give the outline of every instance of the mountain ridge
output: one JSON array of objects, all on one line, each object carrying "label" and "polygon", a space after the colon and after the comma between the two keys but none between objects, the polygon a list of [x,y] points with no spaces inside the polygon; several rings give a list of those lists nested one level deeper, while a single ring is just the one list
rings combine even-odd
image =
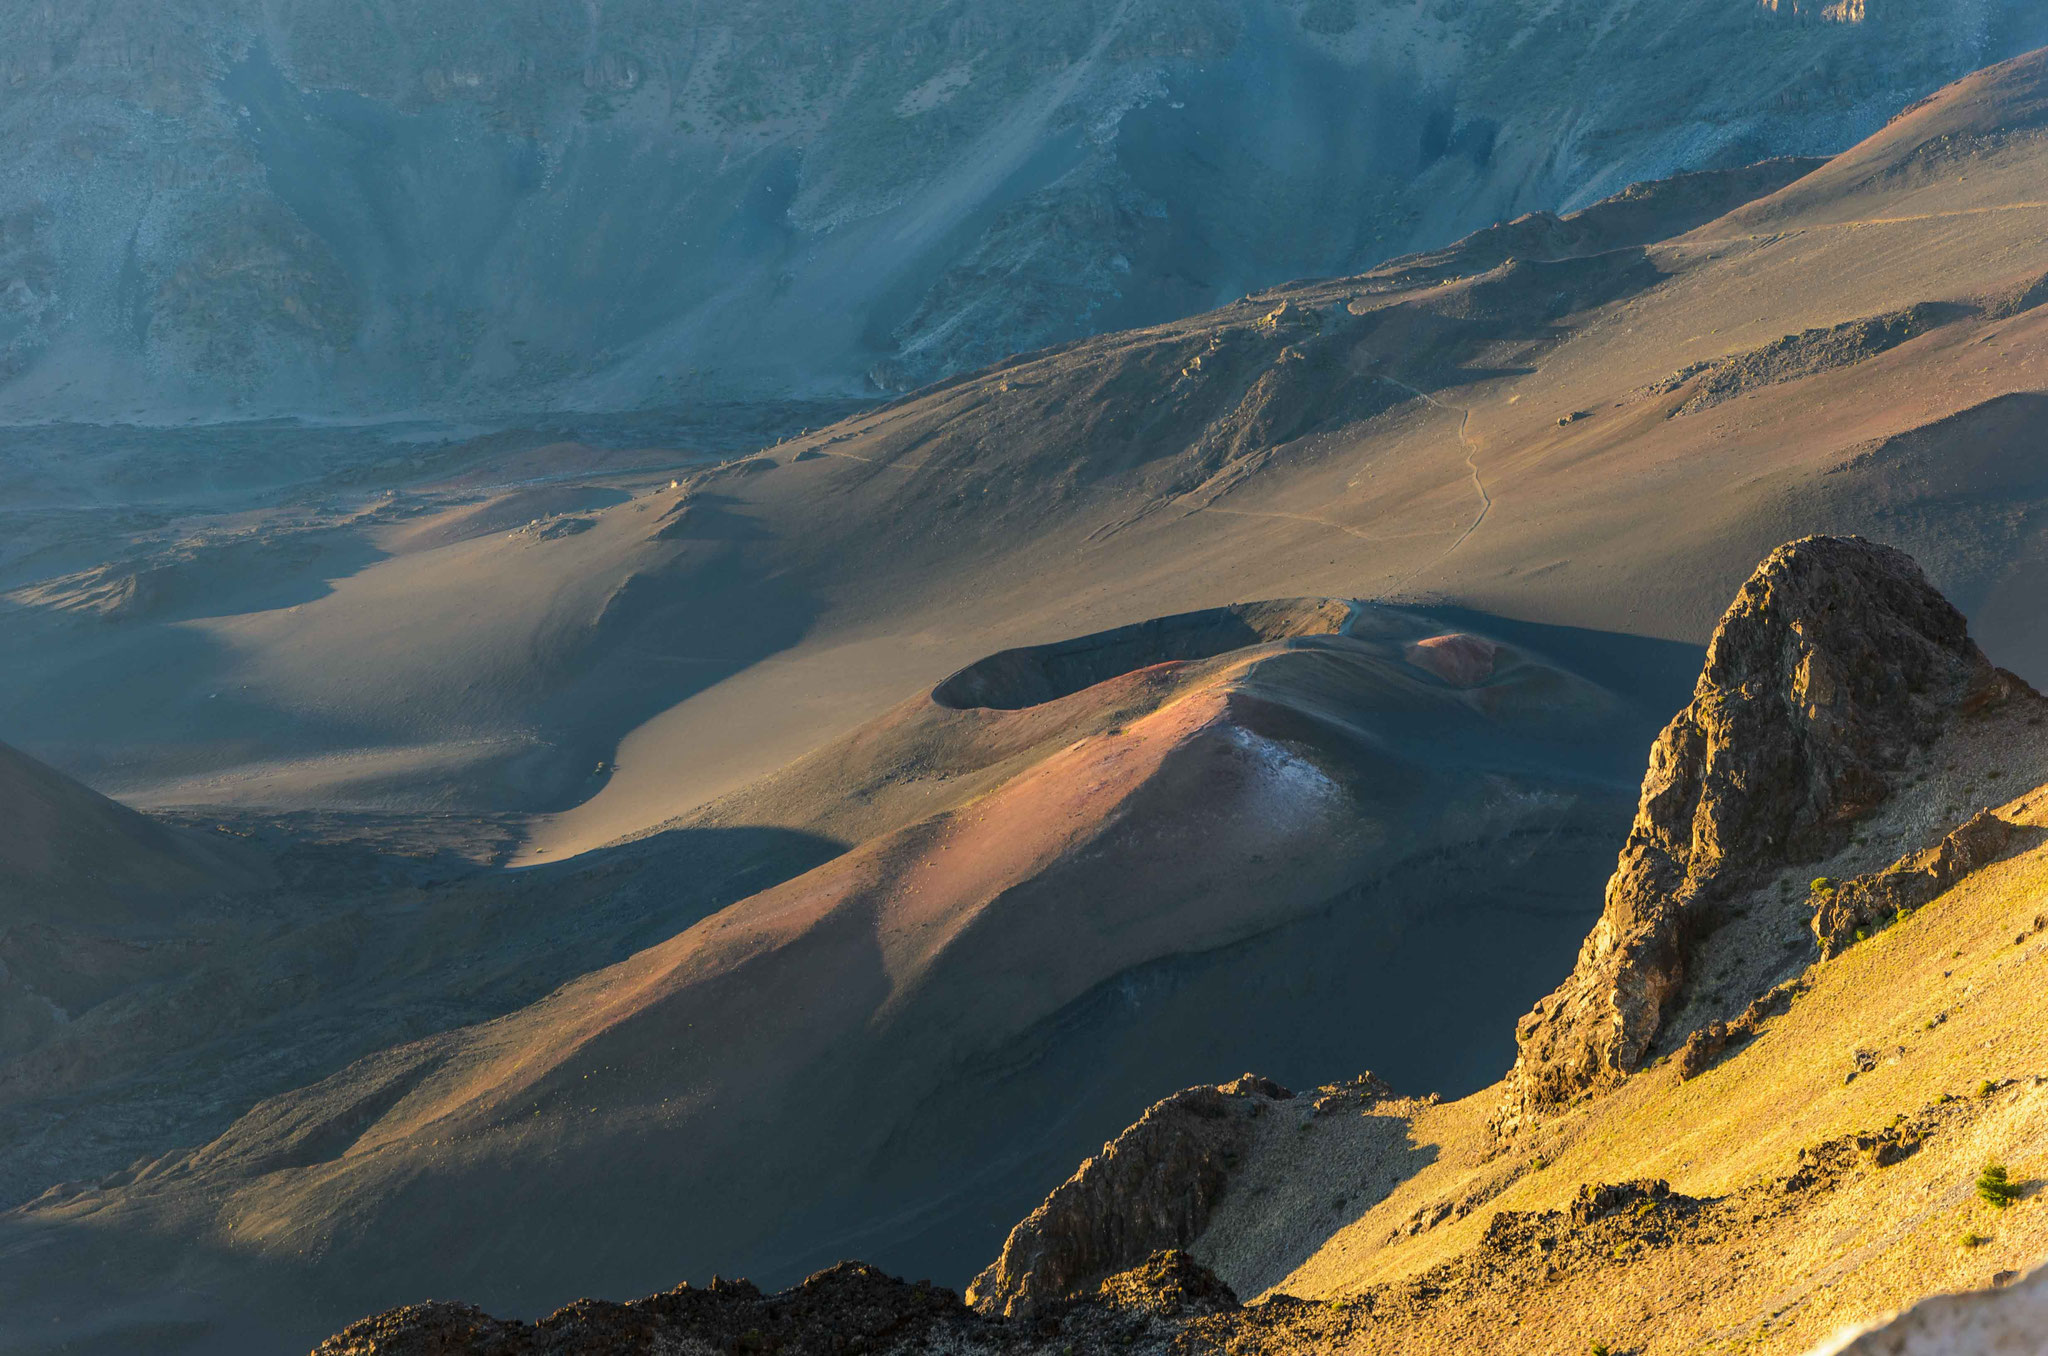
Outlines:
[{"label": "mountain ridge", "polygon": [[[1678,17],[1617,0],[1546,6],[1499,0],[1462,12],[1341,0],[1066,1],[976,8],[929,0],[911,14],[784,0],[705,8],[526,0],[511,6],[200,0],[62,10],[11,0],[6,118],[16,145],[0,186],[0,406],[11,422],[116,417],[146,424],[235,415],[603,407],[899,390],[1051,342],[1191,313],[1286,278],[1347,272],[1533,208],[1564,211],[1637,181],[1787,153],[1831,153],[1874,129],[1894,107],[1974,68],[2048,39],[2040,17],[2019,0],[1952,0],[1822,17],[1734,0],[1692,0]],[[1741,53],[1713,82],[1667,78],[1685,44]],[[1598,88],[1602,98],[1578,108],[1562,92]]]}]

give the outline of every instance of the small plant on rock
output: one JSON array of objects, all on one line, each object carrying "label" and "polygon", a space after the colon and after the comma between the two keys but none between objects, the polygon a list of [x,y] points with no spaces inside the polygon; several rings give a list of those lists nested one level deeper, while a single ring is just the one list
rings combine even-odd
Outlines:
[{"label": "small plant on rock", "polygon": [[1831,894],[1834,890],[1835,884],[1831,878],[1823,876],[1812,880],[1810,884],[1810,893],[1817,895]]},{"label": "small plant on rock", "polygon": [[1960,1246],[1966,1248],[1975,1248],[1991,1241],[1990,1237],[1979,1233],[1974,1230],[1967,1230],[1959,1236],[1957,1241]]},{"label": "small plant on rock", "polygon": [[2007,1209],[2021,1196],[2020,1184],[2011,1181],[2004,1165],[1995,1162],[1986,1165],[1980,1173],[1975,1184],[1976,1192],[1979,1198],[1996,1209]]},{"label": "small plant on rock", "polygon": [[1997,1090],[1997,1083],[1990,1079],[1984,1079],[1977,1088],[1977,1095],[1980,1099],[1992,1096]]}]

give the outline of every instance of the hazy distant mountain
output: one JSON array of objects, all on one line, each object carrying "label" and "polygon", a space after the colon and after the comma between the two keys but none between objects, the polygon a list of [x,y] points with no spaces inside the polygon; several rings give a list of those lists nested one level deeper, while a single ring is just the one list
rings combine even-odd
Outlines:
[{"label": "hazy distant mountain", "polygon": [[1059,340],[1200,310],[1285,277],[1348,271],[1528,209],[1577,207],[1638,178],[1851,144],[1919,93],[2048,37],[2048,18],[2032,0],[1659,0],[583,0],[111,0],[87,6],[0,0],[0,418],[158,419],[288,411],[344,414],[459,407],[591,406],[901,387]]}]

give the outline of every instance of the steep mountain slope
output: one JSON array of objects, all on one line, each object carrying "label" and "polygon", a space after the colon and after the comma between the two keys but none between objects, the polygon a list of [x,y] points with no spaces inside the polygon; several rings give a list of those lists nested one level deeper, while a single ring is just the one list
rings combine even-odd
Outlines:
[{"label": "steep mountain slope", "polygon": [[[1692,708],[1726,707],[1729,723],[1707,736],[1709,763],[1746,765],[1699,827],[1797,817],[1821,789],[1819,832],[1779,838],[1757,874],[1727,886],[1711,922],[1696,914],[1679,947],[1711,968],[1728,1004],[1760,997],[1732,1037],[1692,1004],[1657,1028],[1656,1059],[1565,1104],[1502,1123],[1500,1109],[1527,1105],[1513,1079],[1458,1102],[1399,1097],[1371,1075],[1300,1097],[1257,1077],[1170,1097],[1088,1163],[1020,1227],[972,1292],[981,1312],[847,1265],[773,1298],[729,1281],[618,1307],[585,1302],[530,1328],[445,1305],[400,1311],[351,1327],[320,1350],[337,1355],[544,1350],[589,1339],[632,1353],[710,1339],[744,1314],[791,1352],[835,1351],[829,1332],[859,1332],[867,1349],[984,1351],[1489,1352],[1752,1350],[1797,1353],[1873,1322],[1851,1351],[1977,1350],[1958,1339],[1999,1334],[2031,1351],[2039,1281],[2017,1281],[2048,1252],[2038,1172],[2048,1157],[2048,1048],[2043,1042],[2048,923],[2039,907],[2048,855],[2048,701],[2011,681],[1927,698],[1904,684],[1825,687],[1816,674],[1914,668],[1919,646],[1996,677],[1910,563],[1860,541],[1808,539],[1767,560],[1719,629]],[[2001,825],[2001,840],[1860,930],[1845,951],[1824,949],[1834,896],[1921,871],[1916,849],[1953,840],[1971,806],[2026,788],[1969,822]],[[1587,956],[1641,880],[1645,827],[1663,822],[1674,755],[1669,733],[1654,750],[1641,808]],[[1756,718],[1790,699],[1801,707],[1818,749],[1842,760],[1811,777],[1807,749],[1757,734]],[[1901,739],[1874,778],[1859,731],[1889,720]],[[1930,1301],[1886,1327],[1888,1315],[1938,1291],[2015,1284],[2010,1294]],[[1767,973],[1723,964],[1762,940],[1776,953]],[[1652,886],[1697,906],[1703,895],[1667,880]],[[1879,634],[1893,642],[1885,658],[1860,649]],[[1748,670],[1727,664],[1731,651],[1759,657]],[[1779,611],[1754,606],[1775,589]]]},{"label": "steep mountain slope", "polygon": [[[1442,597],[1545,622],[1702,641],[1728,594],[1772,545],[1809,528],[1869,531],[1910,548],[2019,673],[2048,674],[2026,599],[2041,572],[2036,461],[2048,358],[2040,184],[2048,148],[2031,105],[2048,65],[2038,54],[1948,89],[1851,154],[1825,194],[1748,177],[1778,214],[1765,229],[1710,207],[1726,182],[1631,193],[1557,232],[1533,221],[1353,279],[1289,287],[1189,321],[1068,347],[941,388],[774,449],[771,467],[718,487],[781,543],[762,552],[818,598],[813,627],[775,662],[661,714],[621,744],[618,777],[537,839],[554,854],[632,830],[650,806],[716,792],[728,768],[682,764],[681,753],[784,738],[788,712],[823,721],[823,675],[849,712],[914,652],[974,632],[993,645],[1046,635],[1050,597],[1063,615],[1094,619],[1212,604],[1249,591]],[[1853,332],[1896,339],[1792,344],[1795,358],[1748,360],[1791,336],[1918,308],[1923,322]],[[1711,408],[1681,413],[1716,372],[1728,373]],[[1962,196],[1954,213],[1937,207],[1946,185]]]},{"label": "steep mountain slope", "polygon": [[[1198,1247],[1242,1288],[1331,1298],[1333,1307],[1294,1330],[1297,1338],[1327,1322],[1352,1350],[1401,1350],[1456,1328],[1484,1350],[1532,1350],[1592,1331],[1613,1346],[1661,1351],[1732,1339],[1789,1352],[1935,1290],[1982,1285],[2048,1254],[2048,1232],[2026,1187],[2010,1211],[1978,1199],[1972,1185],[1988,1160],[2029,1184],[2044,1152],[2040,964],[2044,703],[2027,690],[1917,716],[1906,689],[1820,692],[1805,684],[1831,664],[1854,669],[1853,631],[1813,627],[1831,605],[1799,618],[1745,616],[1738,602],[1713,648],[1739,648],[1791,622],[1802,633],[1768,669],[1742,678],[1708,663],[1698,704],[1718,693],[1737,711],[1715,759],[1749,758],[1753,772],[1719,815],[1699,821],[1701,844],[1728,810],[1761,824],[1804,801],[1806,761],[1788,745],[1745,741],[1740,711],[1804,691],[1817,736],[1874,717],[1907,718],[1894,762],[1873,783],[1854,749],[1818,782],[1843,799],[1812,836],[1787,836],[1685,932],[1682,955],[1716,990],[1711,1000],[1672,1005],[1639,1072],[1548,1112],[1489,1124],[1502,1108],[1527,1107],[1519,1076],[1481,1096],[1443,1107],[1391,1104],[1317,1126],[1315,1152],[1272,1135],[1272,1161],[1232,1185],[1285,1180],[1290,1204],[1238,1191]],[[1914,850],[1942,842],[1987,800],[2004,841],[1860,925],[1843,952],[1824,948],[1832,897],[1890,873],[1919,870]],[[1659,742],[1637,824],[1585,957],[1595,958],[1633,881],[1644,827],[1660,819],[1670,755]],[[1851,565],[1831,586],[1881,611],[1900,605],[1886,574]],[[1937,614],[1919,643],[1952,648]],[[1359,1184],[1347,1209],[1326,1204],[1346,1180]],[[1705,896],[1668,880],[1657,887],[1697,905]],[[1710,1020],[1749,1004],[1738,1031]],[[1402,1159],[1424,1166],[1378,1178]]]},{"label": "steep mountain slope", "polygon": [[9,0],[0,207],[0,409],[8,418],[164,421],[229,412],[371,414],[426,408],[577,406],[904,387],[1048,343],[1197,310],[1282,279],[1352,270],[1526,210],[1573,208],[1636,180],[1789,153],[1832,153],[1874,129],[1898,106],[1973,68],[2048,39],[2038,8],[2022,0],[1898,0],[1822,8],[1745,0],[1385,3],[1362,0],[1138,0],[659,3],[136,0],[77,7]]},{"label": "steep mountain slope", "polygon": [[[795,1276],[815,1257],[857,1246],[932,1268],[987,1246],[1064,1155],[1129,1114],[1132,1082],[1158,1068],[1198,1068],[1261,1048],[1304,1070],[1326,1066],[1366,1028],[1388,1032],[1390,1068],[1436,1062],[1452,1079],[1483,1080],[1541,956],[1581,923],[1553,911],[1575,880],[1589,899],[1604,839],[1621,820],[1621,766],[1648,723],[1597,685],[1515,644],[1409,612],[1313,600],[1173,618],[1045,649],[995,655],[721,810],[813,807],[863,841],[849,852],[500,1020],[378,1054],[303,1092],[261,1104],[209,1147],[49,1194],[9,1227],[56,1266],[119,1256],[121,1302],[70,1340],[130,1341],[138,1317],[183,1312],[208,1350],[304,1337],[423,1283],[527,1308],[738,1254],[752,1270]],[[1456,979],[1420,981],[1429,955],[1455,944],[1464,956]],[[182,1238],[220,1245],[166,1270],[152,1250]],[[1549,883],[1538,891],[1495,874],[1506,863]],[[677,864],[651,839],[642,877]],[[254,1284],[264,1300],[247,1313],[234,1296]]]}]

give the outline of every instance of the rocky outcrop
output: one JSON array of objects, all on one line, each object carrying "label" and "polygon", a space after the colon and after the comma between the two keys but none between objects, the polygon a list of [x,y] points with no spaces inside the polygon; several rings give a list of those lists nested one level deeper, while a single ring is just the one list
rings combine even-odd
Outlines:
[{"label": "rocky outcrop", "polygon": [[1861,934],[1888,924],[1900,915],[1928,904],[1964,877],[1986,865],[2004,851],[2012,836],[2012,826],[1986,809],[1946,836],[1935,848],[1900,859],[1884,871],[1815,889],[1812,929],[1824,957],[1835,957],[1854,943]]},{"label": "rocky outcrop", "polygon": [[1270,1081],[1247,1074],[1226,1085],[1187,1089],[1152,1106],[1141,1119],[1088,1160],[1009,1235],[998,1259],[972,1282],[967,1293],[969,1304],[990,1315],[1024,1315],[1087,1289],[1161,1251],[1186,1247],[1200,1234],[1225,1191],[1232,1171],[1249,1151],[1256,1121],[1278,1101],[1292,1100],[1292,1093]]},{"label": "rocky outcrop", "polygon": [[1808,988],[1806,979],[1802,977],[1781,983],[1754,1001],[1732,1020],[1712,1022],[1690,1034],[1674,1060],[1682,1082],[1697,1077],[1718,1062],[1724,1054],[1746,1043],[1760,1033],[1766,1021],[1787,1011],[1796,997]]},{"label": "rocky outcrop", "polygon": [[1155,1254],[1139,1265],[1105,1279],[1096,1291],[1095,1302],[1112,1309],[1149,1314],[1161,1318],[1191,1318],[1227,1313],[1240,1308],[1238,1297],[1228,1285],[1184,1251],[1175,1248]]},{"label": "rocky outcrop", "polygon": [[1751,575],[1713,634],[1692,703],[1669,724],[1653,747],[1635,822],[1605,893],[1604,914],[1584,944],[1571,977],[1517,1024],[1518,1051],[1499,1123],[1510,1132],[1524,1117],[1614,1083],[1643,1064],[1685,982],[1695,948],[1722,920],[1717,911],[1733,894],[1786,863],[1818,857],[1846,840],[1848,826],[1885,800],[1901,767],[1955,716],[1990,705],[2022,686],[1990,664],[1969,637],[1965,621],[1904,553],[1855,537],[1810,537],[1779,548]]},{"label": "rocky outcrop", "polygon": [[1228,1286],[1182,1251],[1159,1252],[1087,1293],[1041,1311],[1028,1323],[1011,1323],[974,1312],[954,1292],[922,1282],[910,1284],[862,1263],[844,1262],[781,1292],[765,1293],[749,1282],[717,1279],[627,1303],[582,1299],[532,1323],[494,1318],[472,1305],[438,1302],[406,1306],[358,1322],[320,1344],[312,1356],[676,1356],[680,1353],[722,1353],[728,1356],[875,1356],[942,1351],[959,1356],[1126,1356],[1182,1350],[1188,1322],[1236,1313],[1241,1305]]},{"label": "rocky outcrop", "polygon": [[[1703,374],[1689,398],[1669,413],[1671,418],[1698,413],[1752,391],[1849,366],[1879,355],[1968,312],[1967,308],[1921,303],[1901,310],[1787,336],[1752,351],[1725,358],[1699,369]],[[1676,374],[1680,385],[1694,374]]]}]

